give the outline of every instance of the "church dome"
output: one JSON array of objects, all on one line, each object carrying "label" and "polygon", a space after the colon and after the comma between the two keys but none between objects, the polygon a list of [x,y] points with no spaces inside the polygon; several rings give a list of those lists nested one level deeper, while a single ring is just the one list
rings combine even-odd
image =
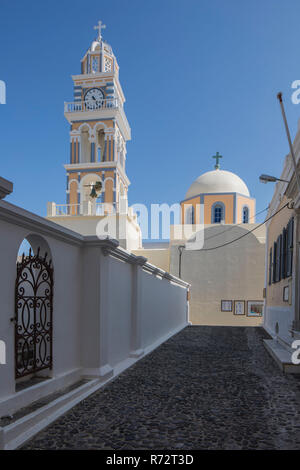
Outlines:
[{"label": "church dome", "polygon": [[192,184],[186,194],[186,199],[191,198],[203,193],[239,193],[242,195],[249,197],[250,195],[249,191],[245,183],[240,177],[233,173],[225,170],[215,169],[215,170],[206,172],[198,177]]}]

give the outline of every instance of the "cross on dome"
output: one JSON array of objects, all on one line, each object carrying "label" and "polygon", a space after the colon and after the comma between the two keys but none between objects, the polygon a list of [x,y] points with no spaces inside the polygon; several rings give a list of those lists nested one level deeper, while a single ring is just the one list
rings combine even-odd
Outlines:
[{"label": "cross on dome", "polygon": [[102,38],[101,30],[106,28],[106,25],[103,24],[101,20],[99,20],[97,26],[94,26],[94,29],[98,30],[98,36],[97,40],[100,42]]},{"label": "cross on dome", "polygon": [[211,158],[215,158],[216,160],[215,169],[219,169],[220,167],[219,161],[222,157],[223,158],[219,153],[220,152],[216,152],[216,155]]}]

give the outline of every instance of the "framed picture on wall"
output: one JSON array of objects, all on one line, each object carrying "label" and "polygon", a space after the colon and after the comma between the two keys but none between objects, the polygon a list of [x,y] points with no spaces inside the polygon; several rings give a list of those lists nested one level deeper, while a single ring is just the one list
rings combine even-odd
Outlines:
[{"label": "framed picture on wall", "polygon": [[221,311],[224,312],[232,312],[232,300],[221,300]]},{"label": "framed picture on wall", "polygon": [[289,300],[289,286],[284,286],[283,289],[283,301],[288,302]]},{"label": "framed picture on wall", "polygon": [[234,315],[245,315],[245,301],[243,300],[235,300],[234,303]]},{"label": "framed picture on wall", "polygon": [[264,302],[262,301],[248,301],[247,312],[247,316],[252,317],[261,317],[263,313],[263,308]]}]

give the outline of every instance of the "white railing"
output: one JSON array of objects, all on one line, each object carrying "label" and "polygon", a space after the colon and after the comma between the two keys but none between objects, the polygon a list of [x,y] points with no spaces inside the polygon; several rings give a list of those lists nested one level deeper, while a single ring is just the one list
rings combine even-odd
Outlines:
[{"label": "white railing", "polygon": [[100,100],[94,101],[95,100],[89,101],[64,102],[64,112],[68,112],[95,111],[101,109],[105,109],[118,108],[119,106],[119,100],[116,98],[109,98],[107,99]]},{"label": "white railing", "polygon": [[[119,212],[119,208],[118,204],[114,203],[95,203],[89,201],[78,204],[64,204],[48,203],[48,207],[47,214],[49,217],[53,217],[78,216],[106,216],[111,214],[115,214]],[[126,212],[122,211],[122,213],[127,213],[126,209],[124,208]]]}]

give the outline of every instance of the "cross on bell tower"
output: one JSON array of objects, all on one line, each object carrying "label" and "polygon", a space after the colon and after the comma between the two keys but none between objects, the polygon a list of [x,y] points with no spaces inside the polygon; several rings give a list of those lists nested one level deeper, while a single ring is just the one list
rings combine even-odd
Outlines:
[{"label": "cross on bell tower", "polygon": [[106,28],[106,25],[103,24],[101,20],[99,20],[97,26],[94,26],[94,29],[97,30],[98,30],[98,36],[97,41],[99,41],[100,42],[102,38],[101,30]]},{"label": "cross on bell tower", "polygon": [[215,169],[219,169],[220,167],[219,161],[222,157],[223,158],[219,153],[220,152],[216,152],[216,155],[211,158],[215,158],[216,160]]}]

